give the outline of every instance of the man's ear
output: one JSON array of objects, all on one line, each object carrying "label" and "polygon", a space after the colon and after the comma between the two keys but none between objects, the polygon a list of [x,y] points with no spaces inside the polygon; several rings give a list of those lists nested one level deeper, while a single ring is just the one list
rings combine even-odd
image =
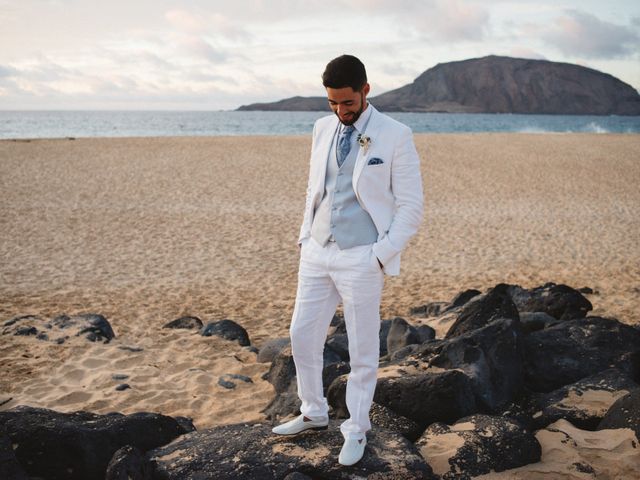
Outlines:
[{"label": "man's ear", "polygon": [[365,95],[365,96],[369,94],[370,90],[370,84],[368,83],[366,83],[363,88],[363,92]]}]

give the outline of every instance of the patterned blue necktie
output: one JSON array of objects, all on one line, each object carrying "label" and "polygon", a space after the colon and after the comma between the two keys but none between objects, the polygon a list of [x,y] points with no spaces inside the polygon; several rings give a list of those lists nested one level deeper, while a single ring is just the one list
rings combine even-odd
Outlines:
[{"label": "patterned blue necktie", "polygon": [[339,167],[341,167],[349,153],[351,148],[351,135],[355,129],[353,125],[349,125],[344,128],[341,133],[339,137],[338,147],[337,152],[337,162]]}]

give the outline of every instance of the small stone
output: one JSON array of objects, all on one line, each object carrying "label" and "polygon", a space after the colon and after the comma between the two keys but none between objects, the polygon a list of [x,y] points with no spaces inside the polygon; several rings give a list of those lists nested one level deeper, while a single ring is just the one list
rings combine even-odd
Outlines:
[{"label": "small stone", "polygon": [[75,324],[71,321],[71,317],[65,314],[61,314],[53,319],[52,324],[61,329],[65,329]]},{"label": "small stone", "polygon": [[161,328],[180,329],[200,329],[203,327],[203,323],[198,317],[192,316],[183,316],[166,324]]},{"label": "small stone", "polygon": [[218,381],[218,384],[223,387],[229,389],[233,389],[236,387],[235,383],[226,380],[222,377],[220,377]]},{"label": "small stone", "polygon": [[123,391],[131,388],[129,384],[124,383],[119,385],[115,388],[118,391]]},{"label": "small stone", "polygon": [[130,346],[122,345],[118,347],[119,349],[136,353],[136,352],[140,352],[144,350],[142,347]]},{"label": "small stone", "polygon": [[113,374],[112,377],[112,379],[117,380],[125,380],[130,377],[128,376],[130,375],[122,374]]},{"label": "small stone", "polygon": [[225,319],[220,321],[208,323],[205,327],[200,330],[200,334],[206,337],[216,335],[228,340],[237,341],[242,346],[249,346],[250,344],[249,336],[244,328],[232,320]]},{"label": "small stone", "polygon": [[75,322],[83,322],[81,329],[76,335],[79,336],[87,333],[86,338],[92,341],[96,341],[104,339],[104,343],[108,343],[112,339],[116,337],[111,326],[107,319],[103,315],[90,313],[88,314],[81,314],[70,318],[68,323]]},{"label": "small stone", "polygon": [[17,329],[14,335],[19,336],[24,336],[37,335],[38,332],[36,328],[32,326],[22,326]]},{"label": "small stone", "polygon": [[243,381],[247,383],[253,383],[252,379],[249,377],[244,375],[236,374],[225,374],[230,377],[236,379]]},{"label": "small stone", "polygon": [[248,376],[237,374],[225,374],[219,377],[218,384],[223,387],[228,389],[232,389],[236,387],[235,383],[228,379],[234,379],[242,381],[248,383],[253,383],[252,379]]}]

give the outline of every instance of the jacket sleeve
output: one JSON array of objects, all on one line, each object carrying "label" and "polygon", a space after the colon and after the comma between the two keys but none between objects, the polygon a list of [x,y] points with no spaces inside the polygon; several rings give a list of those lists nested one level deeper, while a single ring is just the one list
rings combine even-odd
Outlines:
[{"label": "jacket sleeve", "polygon": [[395,212],[387,233],[373,246],[373,251],[383,265],[387,264],[390,260],[404,249],[409,239],[417,232],[423,217],[423,192],[419,157],[414,143],[411,129],[406,127],[401,130],[395,148],[391,168],[391,189],[395,203]]},{"label": "jacket sleeve", "polygon": [[299,246],[304,239],[310,236],[311,229],[312,213],[311,211],[313,206],[311,205],[312,201],[311,188],[311,175],[312,161],[316,140],[317,121],[314,125],[312,136],[312,143],[309,164],[308,182],[307,186],[303,220],[300,230],[298,241]]}]

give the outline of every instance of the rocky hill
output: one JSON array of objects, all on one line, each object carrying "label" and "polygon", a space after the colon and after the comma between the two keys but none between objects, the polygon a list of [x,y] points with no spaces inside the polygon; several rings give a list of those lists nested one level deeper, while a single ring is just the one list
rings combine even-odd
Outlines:
[{"label": "rocky hill", "polygon": [[[583,114],[606,115],[640,115],[640,96],[634,88],[611,75],[578,65],[548,61],[495,56],[439,64],[423,73],[410,84],[371,98],[372,104],[384,111],[475,113]],[[277,102],[243,106],[238,110],[327,110],[326,99],[319,97],[295,97]]]},{"label": "rocky hill", "polygon": [[321,111],[328,110],[328,103],[326,97],[308,97],[297,96],[270,103],[256,103],[242,106],[237,109],[239,111]]}]

